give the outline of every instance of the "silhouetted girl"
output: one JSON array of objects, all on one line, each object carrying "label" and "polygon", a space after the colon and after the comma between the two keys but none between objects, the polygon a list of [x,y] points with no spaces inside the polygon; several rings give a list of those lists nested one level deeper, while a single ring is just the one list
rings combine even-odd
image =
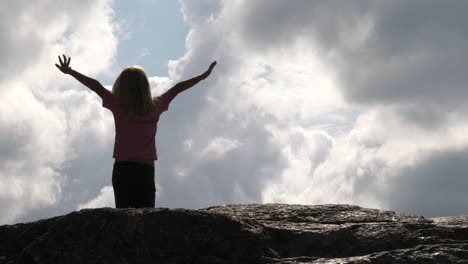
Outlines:
[{"label": "silhouetted girl", "polygon": [[152,97],[148,79],[143,69],[137,66],[127,67],[120,73],[113,86],[112,92],[103,87],[98,81],[71,69],[70,64],[70,59],[63,55],[63,62],[59,55],[60,65],[55,64],[59,70],[72,76],[80,82],[98,94],[103,100],[102,106],[108,109],[113,113],[116,131],[113,155],[115,162],[113,166],[112,179],[116,208],[130,208],[155,207],[155,199],[154,162],[157,158],[155,139],[159,117],[167,108],[176,95],[195,85],[200,81],[208,77],[216,64],[216,61],[211,64],[205,73],[177,84],[162,94],[156,97]]}]

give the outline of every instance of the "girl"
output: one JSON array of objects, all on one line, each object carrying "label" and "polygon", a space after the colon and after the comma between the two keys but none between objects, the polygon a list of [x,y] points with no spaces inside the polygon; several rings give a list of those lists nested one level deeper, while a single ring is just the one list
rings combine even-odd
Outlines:
[{"label": "girl", "polygon": [[188,89],[209,76],[217,61],[213,61],[206,72],[200,75],[177,84],[162,94],[156,97],[152,97],[148,79],[143,69],[137,66],[126,67],[120,74],[114,84],[111,92],[105,88],[96,80],[88,77],[74,70],[70,66],[71,59],[63,55],[63,59],[59,56],[59,64],[55,64],[60,71],[71,76],[98,94],[103,100],[102,106],[108,109],[113,113],[116,131],[113,157],[115,161],[113,166],[112,179],[116,208],[138,208],[155,206],[154,162],[157,158],[155,139],[159,117],[163,112],[168,110],[169,105],[176,95]]}]

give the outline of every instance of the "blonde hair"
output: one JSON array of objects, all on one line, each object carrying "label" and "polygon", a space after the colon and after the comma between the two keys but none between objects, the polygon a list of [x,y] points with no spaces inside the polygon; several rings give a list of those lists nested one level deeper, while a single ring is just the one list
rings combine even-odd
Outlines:
[{"label": "blonde hair", "polygon": [[156,98],[152,98],[149,82],[145,72],[140,66],[127,66],[120,74],[117,78],[113,86],[112,92],[116,95],[119,103],[119,107],[122,114],[127,117],[131,116],[132,114],[143,117],[148,117],[152,112],[157,102]]}]

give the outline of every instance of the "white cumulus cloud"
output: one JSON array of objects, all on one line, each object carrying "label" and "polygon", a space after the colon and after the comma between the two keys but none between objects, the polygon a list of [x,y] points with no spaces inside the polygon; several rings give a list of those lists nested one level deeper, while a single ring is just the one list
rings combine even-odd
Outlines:
[{"label": "white cumulus cloud", "polygon": [[102,188],[98,196],[95,198],[85,203],[81,204],[78,205],[77,210],[80,210],[84,208],[90,208],[111,207],[115,207],[114,195],[112,186],[104,186],[106,187]]},{"label": "white cumulus cloud", "polygon": [[[1,13],[0,26],[2,32],[0,54],[5,63],[0,66],[0,91],[3,101],[0,105],[0,154],[3,158],[0,164],[0,204],[2,208],[0,215],[0,223],[10,223],[31,212],[38,212],[57,205],[64,200],[64,188],[71,180],[65,170],[79,154],[75,144],[81,140],[91,144],[100,140],[99,136],[106,125],[101,123],[101,110],[87,90],[69,90],[77,87],[68,76],[64,75],[53,66],[59,54],[66,53],[72,57],[72,67],[82,68],[95,74],[109,74],[117,43],[113,31],[111,2],[106,0],[99,1],[43,1],[32,4],[28,1],[5,1],[0,4]],[[87,141],[86,129],[93,135]]]}]

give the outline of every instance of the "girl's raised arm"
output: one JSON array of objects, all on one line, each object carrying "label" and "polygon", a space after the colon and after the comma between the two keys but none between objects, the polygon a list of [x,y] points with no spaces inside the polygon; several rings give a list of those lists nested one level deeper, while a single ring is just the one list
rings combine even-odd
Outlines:
[{"label": "girl's raised arm", "polygon": [[55,65],[59,70],[65,74],[68,74],[72,76],[77,80],[95,92],[102,98],[104,94],[106,88],[103,87],[100,83],[100,82],[94,79],[88,77],[74,70],[69,66],[70,64],[71,58],[69,57],[67,58],[64,54],[63,57],[63,62],[60,56],[58,57],[59,59],[60,65],[56,64]]},{"label": "girl's raised arm", "polygon": [[210,75],[212,70],[215,66],[218,63],[215,61],[210,64],[209,69],[202,74],[198,76],[192,78],[178,83],[173,87],[171,89],[176,95],[188,89],[196,84],[200,81],[206,78]]}]

